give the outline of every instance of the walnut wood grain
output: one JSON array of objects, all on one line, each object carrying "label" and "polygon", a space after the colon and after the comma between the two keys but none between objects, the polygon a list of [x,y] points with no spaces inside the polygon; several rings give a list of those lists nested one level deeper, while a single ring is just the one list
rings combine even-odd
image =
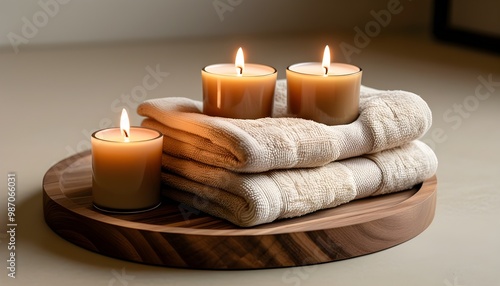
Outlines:
[{"label": "walnut wood grain", "polygon": [[435,213],[437,179],[434,177],[407,191],[355,201],[335,208],[320,211],[298,218],[283,220],[250,228],[240,228],[226,221],[208,215],[173,201],[164,201],[159,208],[145,213],[123,215],[102,213],[92,207],[91,186],[91,163],[90,152],[84,152],[65,159],[48,170],[43,179],[43,199],[45,222],[61,237],[81,247],[108,256],[143,263],[175,267],[205,269],[251,269],[296,266],[336,261],[376,252],[404,242],[420,234],[432,221]]}]

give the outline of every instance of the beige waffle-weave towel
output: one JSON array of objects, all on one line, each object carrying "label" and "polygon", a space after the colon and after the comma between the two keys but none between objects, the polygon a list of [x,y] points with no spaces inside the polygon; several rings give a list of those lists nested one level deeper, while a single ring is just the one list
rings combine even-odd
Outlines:
[{"label": "beige waffle-weave towel", "polygon": [[381,151],[395,147],[419,138],[430,128],[432,121],[431,111],[426,103],[418,95],[404,91],[380,91],[362,86],[360,97],[360,115],[356,121],[347,125],[330,126],[303,119],[286,117],[286,80],[277,80],[273,118],[265,118],[254,120],[233,119],[207,116],[202,113],[202,102],[184,98],[163,98],[147,100],[138,106],[137,114],[148,117],[141,125],[159,130],[164,134],[164,152],[175,157],[188,158],[208,165],[220,167],[239,172],[261,172],[270,170],[322,166],[333,161]]},{"label": "beige waffle-weave towel", "polygon": [[390,193],[408,189],[435,174],[437,167],[437,160],[433,151],[426,145],[418,140],[404,145],[370,155],[333,162],[321,167],[279,170],[250,174],[233,172],[226,169],[207,165],[196,161],[174,157],[164,153],[162,179],[164,186],[163,195],[186,205],[227,220],[239,226],[248,227],[270,222],[279,219],[301,216],[321,209],[330,208],[363,197]]}]

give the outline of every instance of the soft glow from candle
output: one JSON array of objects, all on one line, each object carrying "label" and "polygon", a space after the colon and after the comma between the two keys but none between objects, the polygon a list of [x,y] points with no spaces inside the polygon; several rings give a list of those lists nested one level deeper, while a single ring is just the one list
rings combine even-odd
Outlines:
[{"label": "soft glow from candle", "polygon": [[130,124],[128,115],[127,111],[123,108],[122,110],[120,122],[120,129],[123,136],[125,142],[129,142],[130,132]]},{"label": "soft glow from candle", "polygon": [[324,51],[323,59],[322,64],[322,66],[324,70],[324,75],[326,76],[328,73],[330,66],[330,61],[331,63],[330,56],[330,52],[329,47],[330,46],[326,45]]},{"label": "soft glow from candle", "polygon": [[241,47],[240,47],[237,52],[235,61],[235,65],[237,72],[238,75],[242,75],[244,67],[244,57],[243,52]]},{"label": "soft glow from candle", "polygon": [[161,133],[153,129],[129,126],[127,112],[123,109],[120,127],[98,130],[91,135],[92,153],[92,190],[93,202],[97,209],[118,212],[133,212],[151,209],[159,204],[160,200],[161,174],[161,165],[163,138]]},{"label": "soft glow from candle", "polygon": [[254,119],[272,116],[272,111],[274,99],[274,93],[277,76],[277,71],[273,67],[257,64],[245,62],[243,51],[240,46],[232,63],[215,64],[204,67],[201,71],[202,79],[203,103],[203,113],[210,116],[245,119]]}]

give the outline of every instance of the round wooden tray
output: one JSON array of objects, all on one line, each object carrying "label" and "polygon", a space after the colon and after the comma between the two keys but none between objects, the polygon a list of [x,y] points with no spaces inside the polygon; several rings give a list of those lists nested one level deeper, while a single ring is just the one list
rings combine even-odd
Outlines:
[{"label": "round wooden tray", "polygon": [[45,222],[61,237],[81,247],[108,256],[142,263],[175,267],[205,269],[253,269],[297,266],[336,261],[376,252],[404,242],[416,236],[428,227],[434,217],[437,179],[433,177],[412,189],[392,194],[358,200],[335,208],[320,211],[298,218],[283,220],[250,228],[240,228],[224,220],[213,217],[173,201],[164,201],[158,209],[138,214],[106,214],[93,208],[91,193],[91,152],[84,152],[61,161],[49,169],[43,179],[43,199]]}]

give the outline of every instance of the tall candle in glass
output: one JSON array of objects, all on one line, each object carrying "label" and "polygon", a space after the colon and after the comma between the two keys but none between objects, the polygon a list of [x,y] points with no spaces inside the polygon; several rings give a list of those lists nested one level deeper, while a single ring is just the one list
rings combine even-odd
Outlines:
[{"label": "tall candle in glass", "polygon": [[287,87],[288,113],[293,116],[312,120],[329,125],[334,125],[347,124],[353,122],[359,116],[359,97],[362,74],[362,69],[356,66],[347,64],[330,62],[330,52],[327,45],[325,49],[322,63],[316,62],[311,62],[295,64],[288,67],[286,71]]},{"label": "tall candle in glass", "polygon": [[235,64],[216,64],[207,66],[202,69],[203,109],[203,113],[207,115],[232,118],[247,119],[255,119],[265,117],[271,117],[273,108],[275,84],[277,77],[277,71],[273,67],[257,64],[245,64],[242,50],[240,47],[236,56]]},{"label": "tall candle in glass", "polygon": [[123,109],[120,128],[112,128],[96,131],[91,135],[92,155],[92,192],[94,206],[98,209],[111,212],[140,212],[155,208],[160,204],[161,170],[161,161],[163,141],[163,135],[156,130],[140,127],[130,127],[128,117]]}]

